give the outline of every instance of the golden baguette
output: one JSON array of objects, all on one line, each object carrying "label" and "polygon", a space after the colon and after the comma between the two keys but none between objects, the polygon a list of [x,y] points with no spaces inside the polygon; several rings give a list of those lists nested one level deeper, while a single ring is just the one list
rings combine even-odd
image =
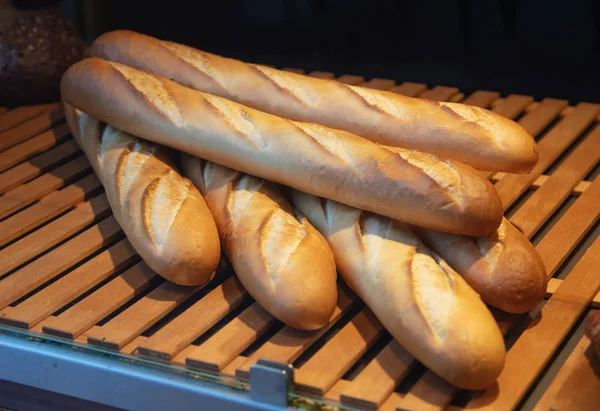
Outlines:
[{"label": "golden baguette", "polygon": [[236,170],[290,186],[297,189],[417,225],[460,234],[487,235],[497,228],[501,221],[502,211],[500,200],[492,184],[477,176],[470,167],[443,161],[433,155],[407,150],[394,153],[376,144],[344,131],[329,129],[316,124],[296,122],[261,112],[218,97],[187,88],[162,77],[96,58],[79,61],[68,69],[61,82],[61,91],[64,101],[106,122],[133,134]]}]

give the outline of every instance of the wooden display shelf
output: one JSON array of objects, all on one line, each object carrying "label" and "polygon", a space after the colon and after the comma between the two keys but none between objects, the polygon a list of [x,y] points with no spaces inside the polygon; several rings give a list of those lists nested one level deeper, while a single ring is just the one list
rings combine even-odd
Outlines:
[{"label": "wooden display shelf", "polygon": [[[509,346],[506,367],[494,387],[475,393],[458,390],[425,369],[392,338],[364,305],[341,283],[338,306],[327,327],[310,333],[282,325],[253,301],[223,261],[215,280],[204,288],[184,287],[165,282],[140,260],[112,216],[101,185],[69,133],[61,109],[56,105],[17,108],[0,114],[0,323],[6,325],[204,371],[247,380],[250,367],[260,358],[291,363],[296,367],[296,392],[345,406],[364,409],[488,409],[501,410],[524,407],[543,410],[600,408],[600,363],[591,353],[589,340],[578,332],[582,319],[600,303],[600,246],[598,218],[600,214],[600,105],[583,102],[570,107],[566,101],[548,98],[536,103],[530,96],[512,95],[502,97],[495,91],[477,91],[467,96],[454,87],[439,86],[430,88],[423,84],[343,75],[336,80],[433,100],[458,101],[487,108],[517,121],[537,138],[541,159],[530,175],[480,173],[494,181],[510,220],[534,242],[551,277],[546,302],[532,314],[514,315],[494,311]],[[314,77],[333,79],[333,73],[313,72]]]}]

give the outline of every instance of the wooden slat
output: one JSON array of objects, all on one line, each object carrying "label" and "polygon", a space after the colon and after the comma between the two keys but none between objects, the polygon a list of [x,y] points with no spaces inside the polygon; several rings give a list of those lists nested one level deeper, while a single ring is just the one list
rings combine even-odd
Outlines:
[{"label": "wooden slat", "polygon": [[457,389],[435,374],[428,370],[425,374],[405,396],[396,404],[398,408],[410,410],[425,410],[429,411],[438,410],[443,410],[449,404],[453,397],[457,393]]},{"label": "wooden slat", "polygon": [[154,334],[144,345],[139,347],[139,354],[164,360],[169,360],[203,334],[227,314],[238,306],[247,296],[247,292],[234,275],[214,289],[168,324]]},{"label": "wooden slat", "polygon": [[445,101],[449,100],[452,96],[456,95],[459,91],[457,88],[451,87],[441,86],[437,86],[432,89],[426,91],[419,95],[419,98],[438,101]]},{"label": "wooden slat", "polygon": [[496,100],[492,105],[493,111],[498,114],[510,119],[514,119],[519,115],[524,112],[528,105],[532,103],[534,99],[530,96],[518,95],[510,95],[505,98]]},{"label": "wooden slat", "polygon": [[334,73],[321,71],[316,70],[318,71],[313,71],[308,74],[311,78],[312,77],[323,79],[334,79],[335,77]]},{"label": "wooden slat", "polygon": [[0,312],[0,322],[22,328],[28,329],[41,321],[48,316],[124,267],[132,261],[137,255],[134,249],[128,241],[124,239],[85,263],[15,307],[8,307]]},{"label": "wooden slat", "polygon": [[515,213],[510,220],[513,224],[520,228],[523,233],[529,237],[538,230],[541,226],[569,195],[577,185],[591,170],[600,160],[600,127],[597,128],[581,143],[544,183]]},{"label": "wooden slat", "polygon": [[148,328],[167,314],[197,291],[200,287],[191,287],[181,286],[170,282],[166,282],[139,300],[134,304],[102,326],[94,328],[87,332],[88,343],[113,350],[120,350]]},{"label": "wooden slat", "polygon": [[38,176],[53,166],[72,156],[77,154],[80,150],[76,142],[72,140],[57,146],[33,158],[26,162],[20,164],[0,174],[0,195],[20,185],[21,184]]},{"label": "wooden slat", "polygon": [[143,262],[139,262],[128,270],[68,309],[56,317],[52,317],[45,321],[43,332],[65,338],[75,339],[102,319],[150,286],[157,274]]},{"label": "wooden slat", "polygon": [[587,190],[581,195],[562,217],[542,239],[536,248],[544,263],[549,276],[552,276],[583,237],[596,222],[600,214],[600,177],[597,177]]},{"label": "wooden slat", "polygon": [[0,133],[0,150],[4,150],[30,138],[42,132],[47,130],[60,121],[64,120],[64,111],[60,108],[47,113],[41,114],[34,118]]},{"label": "wooden slat", "polygon": [[0,107],[0,114],[4,114],[8,112],[8,108],[4,107]]},{"label": "wooden slat", "polygon": [[[546,295],[548,298],[555,293],[558,288],[559,288],[563,281],[562,279],[555,278],[551,278],[548,284]],[[600,308],[600,292],[593,297],[591,304],[591,308]]]},{"label": "wooden slat", "polygon": [[479,90],[474,92],[467,97],[462,103],[465,104],[479,107],[483,108],[487,108],[491,106],[494,101],[500,97],[500,93],[493,91],[483,91]]},{"label": "wooden slat", "polygon": [[60,107],[60,103],[53,103],[49,104],[34,106],[26,106],[18,107],[4,114],[0,115],[0,133],[19,124],[35,117],[43,113],[57,109]]},{"label": "wooden slat", "polygon": [[345,84],[352,85],[358,85],[364,83],[364,78],[360,76],[350,75],[343,75],[336,79],[338,81]]},{"label": "wooden slat", "polygon": [[196,347],[187,354],[185,361],[188,366],[192,368],[196,368],[216,372],[222,369],[233,360],[249,346],[275,322],[275,319],[256,302],[243,312],[206,341],[201,346]]},{"label": "wooden slat", "polygon": [[534,409],[539,411],[552,410],[590,410],[597,409],[600,402],[600,361],[595,354],[593,346],[588,338],[584,336],[577,345],[548,388],[536,405]]},{"label": "wooden slat", "polygon": [[29,182],[14,188],[0,197],[0,219],[5,217],[13,212],[26,206],[46,195],[60,188],[89,171],[91,166],[84,155],[79,157],[61,166],[49,173],[43,175]]},{"label": "wooden slat", "polygon": [[600,289],[600,238],[598,238],[586,252],[543,308],[542,312],[537,317],[529,328],[524,331],[508,352],[505,367],[497,381],[498,386],[487,390],[481,395],[474,398],[468,405],[467,409],[511,409],[516,406],[536,378],[550,359],[585,308]]},{"label": "wooden slat", "polygon": [[31,157],[44,151],[67,139],[70,132],[66,124],[63,124],[40,134],[10,148],[0,153],[0,172],[4,171]]},{"label": "wooden slat", "polygon": [[383,404],[380,408],[380,411],[397,411],[397,406],[401,401],[403,397],[403,395],[399,393],[395,392],[394,391]]},{"label": "wooden slat", "polygon": [[121,229],[115,219],[110,217],[80,234],[21,269],[0,281],[0,308],[4,308],[9,304],[25,295],[71,266],[99,249],[104,245],[121,235]]},{"label": "wooden slat", "polygon": [[96,221],[104,218],[110,214],[110,206],[104,194],[80,204],[71,211],[41,228],[1,250],[0,251],[0,277],[26,262],[32,259]]},{"label": "wooden slat", "polygon": [[365,87],[373,89],[382,90],[388,90],[395,86],[396,82],[394,80],[388,79],[378,78],[374,78],[370,80],[361,85],[361,87]]},{"label": "wooden slat", "polygon": [[[572,195],[577,196],[581,195],[590,185],[592,183],[588,181],[580,181],[573,189],[571,193]],[[536,189],[542,186],[549,178],[550,176],[542,174],[531,184],[530,188]],[[502,173],[498,172],[491,179],[492,182],[496,182],[507,173]]]},{"label": "wooden slat", "polygon": [[327,392],[376,340],[383,331],[383,327],[368,308],[364,308],[330,340],[303,365],[295,372],[296,390],[318,395],[322,395]]},{"label": "wooden slat", "polygon": [[378,409],[391,394],[400,381],[411,371],[416,363],[416,361],[397,341],[393,340],[350,382],[340,391],[340,400],[342,404],[352,407],[363,409]]},{"label": "wooden slat", "polygon": [[248,378],[251,365],[255,364],[260,359],[265,359],[287,363],[291,363],[299,356],[314,342],[336,323],[350,307],[355,298],[354,294],[349,294],[345,289],[340,287],[338,290],[338,302],[328,324],[320,330],[310,331],[299,330],[288,326],[284,327],[252,354],[247,359],[236,371],[236,376],[246,379]]},{"label": "wooden slat", "polygon": [[39,202],[24,210],[0,222],[0,247],[21,235],[56,216],[81,202],[86,198],[98,193],[101,189],[101,185],[96,176],[92,174],[79,181],[59,191],[54,192],[41,199]]},{"label": "wooden slat", "polygon": [[587,103],[580,103],[573,112],[564,118],[538,142],[539,156],[539,161],[530,174],[508,174],[503,178],[497,182],[495,186],[505,208],[513,204],[535,179],[545,171],[571,143],[577,139],[587,128],[594,120],[600,110],[600,106]]},{"label": "wooden slat", "polygon": [[409,82],[405,82],[400,85],[391,88],[389,91],[409,97],[415,97],[427,90],[426,84]]}]

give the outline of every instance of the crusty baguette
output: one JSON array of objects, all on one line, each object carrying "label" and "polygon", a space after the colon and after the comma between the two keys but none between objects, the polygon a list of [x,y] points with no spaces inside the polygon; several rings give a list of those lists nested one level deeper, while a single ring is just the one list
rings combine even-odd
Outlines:
[{"label": "crusty baguette", "polygon": [[394,338],[416,358],[436,373],[459,388],[476,389],[484,388],[492,384],[503,368],[505,356],[505,348],[501,333],[493,317],[478,295],[442,260],[428,250],[413,232],[400,222],[293,190],[291,194],[292,202],[327,239],[333,251],[338,271],[351,288],[360,296]]},{"label": "crusty baguette", "polygon": [[113,213],[134,248],[149,266],[160,275],[175,283],[183,285],[200,285],[208,281],[213,275],[220,258],[220,244],[215,222],[202,196],[192,183],[178,174],[165,148],[145,141],[105,124],[65,103],[65,113],[71,132],[83,150],[104,186]]},{"label": "crusty baguette", "polygon": [[302,215],[296,213],[275,184],[186,154],[181,155],[182,172],[193,181],[204,196],[216,222],[224,250],[241,282],[256,301],[276,318],[295,328],[310,330],[321,328],[329,321],[337,303],[336,270],[332,252],[325,239]]},{"label": "crusty baguette", "polygon": [[414,224],[443,231],[472,235],[487,235],[497,228],[502,218],[501,202],[492,184],[477,176],[470,167],[443,161],[433,155],[406,150],[396,154],[369,141],[343,131],[329,129],[315,124],[295,122],[245,107],[233,102],[188,88],[158,76],[97,58],[90,58],[71,66],[61,80],[62,97],[72,105],[130,133],[245,173],[290,186],[297,189]]},{"label": "crusty baguette", "polygon": [[221,57],[175,43],[163,41],[130,31],[119,30],[102,35],[91,46],[89,54],[157,74],[193,88],[229,99],[260,110],[295,120],[318,123],[329,127],[348,131],[378,143],[429,152],[444,158],[454,159],[482,170],[513,172],[529,172],[537,162],[538,155],[535,141],[523,128],[514,122],[487,110],[456,103],[437,102],[405,97],[394,93],[350,86],[331,80],[323,80]]},{"label": "crusty baguette", "polygon": [[594,312],[589,315],[586,321],[585,329],[585,333],[590,340],[592,341],[592,345],[598,357],[600,357],[600,312]]},{"label": "crusty baguette", "polygon": [[543,261],[529,240],[507,220],[503,219],[502,223],[492,235],[478,238],[456,235],[416,227],[412,227],[427,246],[438,254],[478,292],[486,303],[511,313],[521,313],[531,311],[541,303],[545,295],[548,281]]}]

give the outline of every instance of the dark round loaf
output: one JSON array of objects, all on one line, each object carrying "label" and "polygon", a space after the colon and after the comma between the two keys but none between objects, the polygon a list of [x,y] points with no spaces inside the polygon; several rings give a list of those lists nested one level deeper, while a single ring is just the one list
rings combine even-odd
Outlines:
[{"label": "dark round loaf", "polygon": [[59,85],[61,76],[70,65],[82,58],[85,46],[73,24],[63,18],[55,12],[44,10],[42,11],[26,11],[14,13],[9,20],[0,24],[0,88],[2,92],[0,96],[0,104],[5,105],[30,104],[55,101],[59,100]]}]

